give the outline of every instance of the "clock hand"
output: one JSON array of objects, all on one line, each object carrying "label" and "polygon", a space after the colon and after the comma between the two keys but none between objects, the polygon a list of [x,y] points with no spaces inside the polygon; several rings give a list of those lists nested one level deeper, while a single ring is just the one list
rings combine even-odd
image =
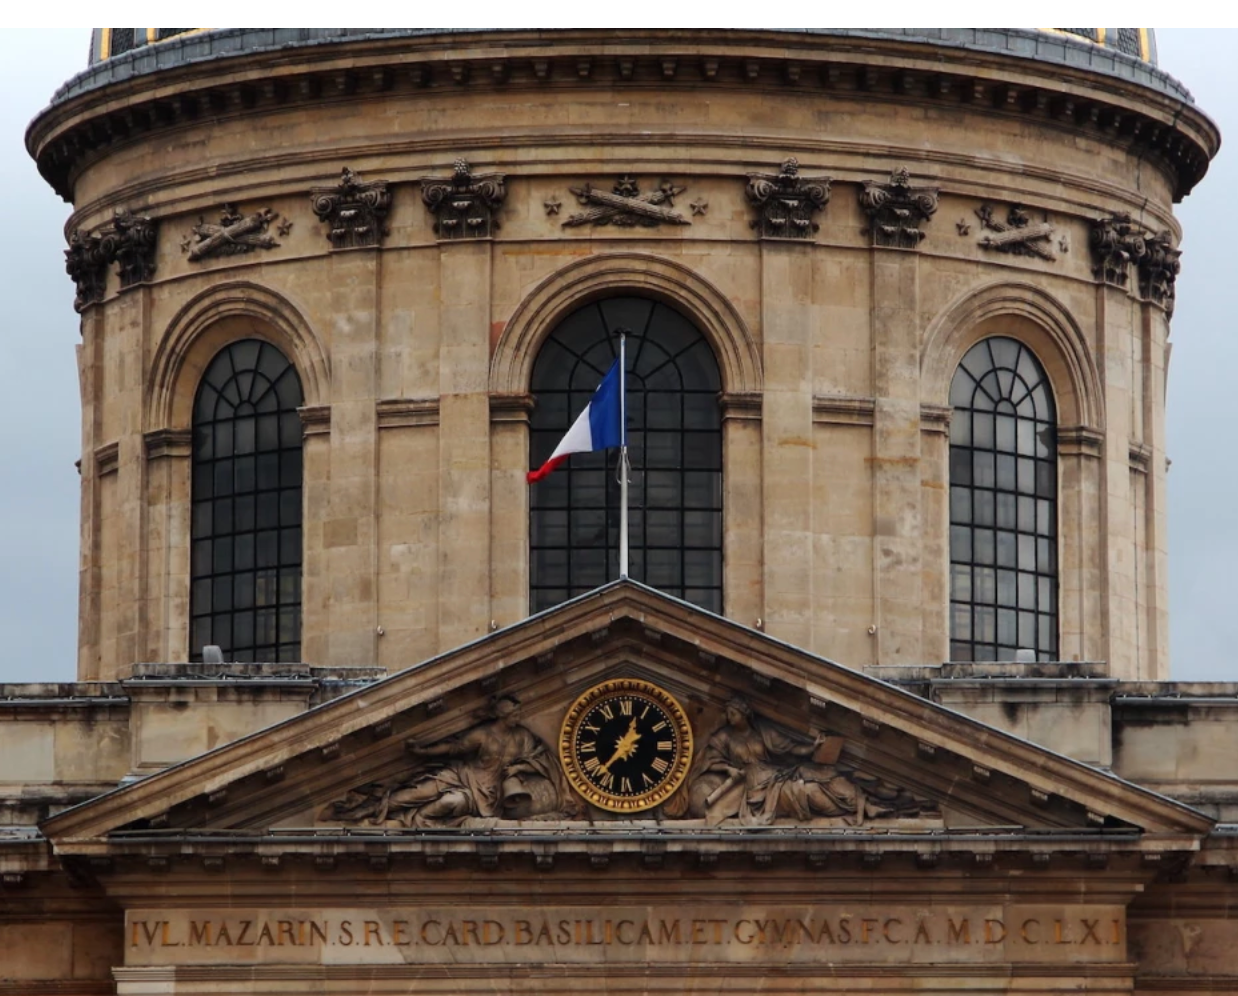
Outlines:
[{"label": "clock hand", "polygon": [[618,740],[614,753],[606,763],[600,766],[600,770],[609,773],[610,766],[617,761],[627,759],[635,750],[637,742],[641,739],[636,727],[636,718],[632,717],[628,730]]}]

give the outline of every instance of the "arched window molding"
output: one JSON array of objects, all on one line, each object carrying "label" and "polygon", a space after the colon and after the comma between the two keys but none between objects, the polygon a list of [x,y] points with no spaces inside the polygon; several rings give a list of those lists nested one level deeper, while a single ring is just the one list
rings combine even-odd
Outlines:
[{"label": "arched window molding", "polygon": [[490,369],[490,391],[496,395],[520,395],[528,390],[533,366],[544,340],[565,317],[586,302],[623,294],[636,294],[669,304],[692,321],[710,343],[720,371],[722,390],[728,394],[743,395],[762,391],[761,351],[739,313],[727,297],[704,277],[677,261],[646,253],[619,252],[592,255],[568,264],[542,280],[516,308],[496,343]]},{"label": "arched window molding", "polygon": [[1007,336],[989,336],[974,344],[963,357],[951,381],[950,472],[950,659],[955,660],[1013,660],[1022,649],[1041,661],[1059,659],[1057,410],[1051,385],[1040,361],[1024,343]]},{"label": "arched window molding", "polygon": [[190,658],[200,661],[203,645],[219,645],[228,661],[297,661],[301,660],[302,468],[301,380],[289,359],[268,341],[250,338],[228,343],[207,364],[194,397],[192,428]]},{"label": "arched window molding", "polygon": [[194,392],[208,363],[227,343],[243,338],[260,338],[276,346],[295,365],[304,393],[304,405],[313,406],[329,403],[330,368],[327,354],[314,331],[289,299],[265,287],[246,281],[231,281],[210,287],[187,302],[172,319],[157,348],[146,383],[144,410],[144,432],[190,427]]},{"label": "arched window molding", "polygon": [[922,398],[941,404],[948,397],[950,385],[961,358],[978,341],[993,334],[1013,334],[1034,351],[1054,387],[1060,426],[1080,426],[1101,432],[1105,430],[1104,399],[1099,371],[1082,331],[1068,309],[1052,295],[1031,283],[1004,281],[971,289],[950,303],[927,327],[921,351]]},{"label": "arched window molding", "polygon": [[[531,389],[537,401],[530,421],[532,466],[544,462],[585,404],[619,351],[615,328],[628,327],[628,408],[632,469],[630,493],[631,577],[716,612],[722,612],[723,569],[721,380],[716,357],[703,333],[675,309],[652,299],[628,296],[596,300],[567,315],[544,341],[532,370]],[[549,607],[617,577],[619,507],[615,452],[577,455],[532,489],[530,496],[530,601],[533,612]]]}]

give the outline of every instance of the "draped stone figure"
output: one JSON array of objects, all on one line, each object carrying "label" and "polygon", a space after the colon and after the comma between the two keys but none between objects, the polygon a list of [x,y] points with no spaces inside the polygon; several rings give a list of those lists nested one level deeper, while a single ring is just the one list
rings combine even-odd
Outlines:
[{"label": "draped stone figure", "polygon": [[544,741],[519,722],[518,702],[508,697],[497,701],[493,718],[456,736],[430,745],[411,745],[408,750],[419,762],[410,774],[394,782],[373,783],[354,790],[327,807],[320,819],[370,826],[393,827],[433,827],[458,826],[469,818],[530,818],[575,815],[577,803],[561,775],[558,764]]},{"label": "draped stone figure", "polygon": [[916,799],[907,791],[838,763],[844,739],[821,734],[809,739],[755,714],[746,700],[734,698],[725,707],[725,722],[713,732],[693,767],[685,792],[671,801],[668,815],[704,817],[711,826],[732,819],[749,826],[766,825],[783,818],[803,823],[818,818],[837,817],[854,826],[875,818],[937,814],[935,804]]}]

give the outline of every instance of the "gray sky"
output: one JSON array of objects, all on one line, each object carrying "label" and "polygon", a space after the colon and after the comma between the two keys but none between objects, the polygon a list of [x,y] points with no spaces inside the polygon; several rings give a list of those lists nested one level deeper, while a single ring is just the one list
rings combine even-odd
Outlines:
[{"label": "gray sky", "polygon": [[[70,210],[43,182],[23,146],[24,128],[58,85],[85,66],[90,30],[0,31],[0,168],[10,234],[2,241],[5,314],[0,342],[0,681],[65,681],[75,679],[79,482],[74,466],[80,447],[80,409],[75,352],[79,336],[71,283],[63,271],[63,224]],[[1174,677],[1181,680],[1236,680],[1238,668],[1229,651],[1238,645],[1238,475],[1235,403],[1238,396],[1238,331],[1235,327],[1233,260],[1223,241],[1238,230],[1238,156],[1225,148],[1198,189],[1177,210],[1185,231],[1169,388],[1171,627]],[[1229,139],[1238,143],[1238,31],[1159,30],[1160,66],[1183,81]]]}]

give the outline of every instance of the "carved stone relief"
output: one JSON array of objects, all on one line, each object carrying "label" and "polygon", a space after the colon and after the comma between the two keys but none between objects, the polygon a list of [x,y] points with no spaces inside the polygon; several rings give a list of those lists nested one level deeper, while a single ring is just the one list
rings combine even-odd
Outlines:
[{"label": "carved stone relief", "polygon": [[345,166],[339,184],[331,187],[316,187],[311,190],[312,209],[321,222],[328,224],[327,237],[333,249],[370,247],[379,245],[386,234],[385,221],[391,205],[391,197],[387,181],[374,181],[362,182],[352,170]]},{"label": "carved stone relief", "polygon": [[1172,315],[1175,293],[1176,278],[1181,268],[1181,251],[1175,248],[1168,230],[1153,234],[1133,221],[1129,214],[1119,213],[1092,222],[1089,240],[1094,262],[1093,273],[1100,282],[1123,288],[1129,287],[1130,265],[1135,264],[1138,277],[1138,290],[1141,297],[1163,307]]},{"label": "carved stone relief", "polygon": [[1167,313],[1172,315],[1174,307],[1176,278],[1181,269],[1181,251],[1174,248],[1171,235],[1166,230],[1146,238],[1147,253],[1138,261],[1139,293],[1145,299],[1164,307]]},{"label": "carved stone relief", "polygon": [[107,266],[113,262],[117,263],[121,289],[151,280],[156,269],[157,235],[155,223],[149,216],[135,214],[123,207],[115,212],[112,222],[92,233],[75,230],[69,238],[69,247],[65,250],[67,274],[74,280],[77,290],[73,307],[79,312],[92,303],[102,300],[105,291]]},{"label": "carved stone relief", "polygon": [[911,186],[909,172],[905,167],[892,172],[889,182],[865,181],[859,195],[861,207],[870,217],[870,230],[873,246],[909,249],[917,248],[926,235],[923,227],[938,209],[938,188]]},{"label": "carved stone relief", "polygon": [[1009,208],[1004,221],[997,218],[991,205],[985,204],[975,211],[986,234],[981,235],[978,244],[983,248],[1014,255],[1035,257],[1050,261],[1057,259],[1052,249],[1055,229],[1046,218],[1040,222],[1033,222],[1027,212],[1019,205],[1014,205]]},{"label": "carved stone relief", "polygon": [[428,745],[410,744],[408,750],[416,760],[410,771],[395,780],[364,785],[326,807],[319,820],[379,827],[432,827],[457,826],[470,818],[543,819],[575,816],[580,804],[565,782],[557,759],[544,740],[520,723],[519,705],[513,698],[502,698],[495,704],[492,717],[457,736]]},{"label": "carved stone relief", "polygon": [[799,174],[799,163],[793,156],[784,161],[778,174],[749,174],[746,192],[749,200],[757,210],[757,218],[749,223],[761,238],[785,238],[808,239],[820,229],[813,217],[825,207],[829,200],[831,179],[825,176],[815,177],[804,177]]},{"label": "carved stone relief", "polygon": [[157,244],[155,224],[149,216],[136,215],[125,209],[117,209],[110,230],[105,230],[103,237],[105,243],[111,242],[111,255],[117,261],[120,286],[124,288],[151,280],[155,274]]},{"label": "carved stone relief", "polygon": [[663,223],[682,225],[691,224],[688,219],[673,210],[675,197],[684,192],[685,187],[662,181],[655,190],[640,193],[638,181],[626,175],[617,180],[610,193],[595,188],[587,183],[580,187],[569,188],[585,210],[570,216],[563,222],[563,228],[583,225],[629,227],[655,227]]},{"label": "carved stone relief", "polygon": [[[234,205],[226,204],[222,207],[218,224],[207,223],[202,217],[180,244],[182,252],[187,253],[190,261],[194,262],[209,258],[251,253],[259,249],[271,249],[281,244],[268,231],[271,223],[280,216],[269,208],[247,215],[242,215]],[[291,222],[284,221],[277,229],[280,235],[286,235],[291,228]]]},{"label": "carved stone relief", "polygon": [[441,240],[450,240],[490,237],[499,227],[497,214],[505,199],[505,176],[501,174],[473,174],[466,160],[458,159],[453,163],[453,175],[448,178],[427,177],[421,180],[423,201],[434,217],[434,231]]},{"label": "carved stone relief", "polygon": [[883,780],[860,773],[841,759],[844,738],[821,733],[810,739],[755,713],[747,701],[736,697],[726,704],[724,721],[712,733],[697,757],[685,788],[665,807],[670,815],[704,819],[710,826],[732,821],[751,826],[767,825],[784,819],[802,823],[820,818],[840,818],[848,824],[859,826],[875,819],[906,817],[940,817],[937,806]]},{"label": "carved stone relief", "polygon": [[1145,232],[1133,223],[1129,214],[1120,213],[1092,222],[1089,241],[1095,263],[1093,272],[1097,279],[1104,283],[1124,288],[1128,286],[1130,262],[1140,260],[1146,253]]},{"label": "carved stone relief", "polygon": [[102,300],[105,292],[107,267],[109,262],[101,237],[97,234],[74,230],[69,238],[69,245],[65,252],[65,270],[76,285],[74,308],[79,313],[92,303]]}]

